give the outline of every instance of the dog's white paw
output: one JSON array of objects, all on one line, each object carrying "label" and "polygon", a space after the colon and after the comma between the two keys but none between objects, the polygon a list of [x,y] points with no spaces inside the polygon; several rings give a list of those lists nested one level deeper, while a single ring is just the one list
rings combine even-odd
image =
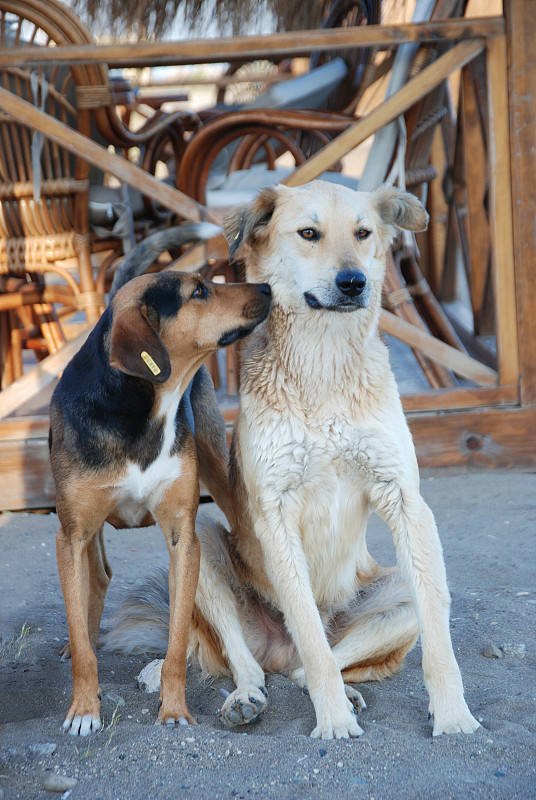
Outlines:
[{"label": "dog's white paw", "polygon": [[318,721],[317,725],[311,733],[311,738],[334,739],[352,738],[361,736],[363,732],[362,728],[358,725],[356,714],[352,711],[347,710],[347,712],[336,719],[331,715],[326,715],[322,721]]},{"label": "dog's white paw", "polygon": [[223,720],[230,726],[234,726],[249,723],[256,719],[267,706],[268,702],[268,696],[264,686],[251,686],[249,687],[239,687],[227,696],[221,710]]},{"label": "dog's white paw", "polygon": [[430,705],[429,713],[433,720],[433,737],[443,734],[468,733],[473,733],[480,725],[478,721],[474,718],[464,700],[463,700],[454,707],[440,708],[433,709]]},{"label": "dog's white paw", "polygon": [[83,716],[75,715],[72,719],[66,718],[61,729],[63,733],[67,732],[71,735],[76,736],[87,736],[92,733],[99,731],[103,727],[99,716],[92,716],[90,713]]}]

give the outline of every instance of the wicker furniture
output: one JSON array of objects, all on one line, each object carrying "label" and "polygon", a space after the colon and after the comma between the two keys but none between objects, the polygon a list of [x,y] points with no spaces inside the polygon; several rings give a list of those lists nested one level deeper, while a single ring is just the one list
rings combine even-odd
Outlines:
[{"label": "wicker furniture", "polygon": [[[96,320],[104,307],[104,294],[111,257],[105,262],[96,280],[91,261],[91,251],[117,247],[118,239],[98,243],[91,230],[93,185],[103,184],[103,173],[43,136],[40,131],[33,132],[4,113],[0,118],[0,327],[1,334],[0,369],[2,388],[22,375],[22,349],[33,348],[38,358],[56,351],[65,339],[54,304],[61,303],[60,316],[81,309],[89,322]],[[190,115],[157,112],[136,131],[124,124],[119,105],[128,101],[128,87],[113,82],[106,65],[99,63],[86,65],[9,66],[0,70],[0,85],[84,135],[127,156],[131,148],[139,148],[141,165],[153,172],[163,149],[178,162],[183,152],[184,125],[193,123]],[[83,45],[94,44],[91,34],[71,10],[56,0],[0,0],[0,47]],[[164,224],[167,214],[148,197],[136,196],[140,216],[152,226]],[[114,222],[114,191],[121,201],[120,190],[106,188],[104,210],[111,209],[110,222]]]}]

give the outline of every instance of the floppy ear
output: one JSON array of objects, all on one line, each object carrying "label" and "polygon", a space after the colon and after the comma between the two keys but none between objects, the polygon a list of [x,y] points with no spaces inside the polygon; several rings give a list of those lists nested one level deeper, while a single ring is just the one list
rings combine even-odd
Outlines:
[{"label": "floppy ear", "polygon": [[275,187],[268,187],[260,192],[256,199],[248,205],[238,208],[223,220],[223,229],[229,245],[229,258],[230,262],[239,257],[244,246],[258,241],[264,228],[268,225],[276,206],[280,189]]},{"label": "floppy ear", "polygon": [[113,316],[110,346],[110,365],[127,374],[148,380],[155,383],[163,383],[169,378],[171,367],[168,353],[159,335],[148,320],[146,306],[136,304],[121,309]]},{"label": "floppy ear", "polygon": [[412,231],[425,231],[428,225],[428,215],[420,201],[412,194],[386,184],[373,191],[373,200],[381,220],[384,224],[397,226]]}]

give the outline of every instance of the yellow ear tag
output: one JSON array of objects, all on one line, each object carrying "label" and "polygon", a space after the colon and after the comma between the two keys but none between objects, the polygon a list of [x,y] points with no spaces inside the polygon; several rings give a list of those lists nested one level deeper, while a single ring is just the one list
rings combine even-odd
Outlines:
[{"label": "yellow ear tag", "polygon": [[161,370],[153,359],[146,351],[142,351],[140,355],[142,359],[154,375],[156,376],[160,374]]}]

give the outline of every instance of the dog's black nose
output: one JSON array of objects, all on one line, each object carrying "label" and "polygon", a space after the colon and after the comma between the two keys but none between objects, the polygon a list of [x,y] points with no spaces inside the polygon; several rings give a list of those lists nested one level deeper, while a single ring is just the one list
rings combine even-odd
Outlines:
[{"label": "dog's black nose", "polygon": [[345,295],[351,298],[358,296],[362,293],[366,285],[366,277],[360,270],[344,270],[337,274],[335,282],[339,290]]},{"label": "dog's black nose", "polygon": [[260,293],[265,295],[269,297],[271,297],[271,289],[270,285],[266,283],[263,283],[258,285],[258,286]]}]

